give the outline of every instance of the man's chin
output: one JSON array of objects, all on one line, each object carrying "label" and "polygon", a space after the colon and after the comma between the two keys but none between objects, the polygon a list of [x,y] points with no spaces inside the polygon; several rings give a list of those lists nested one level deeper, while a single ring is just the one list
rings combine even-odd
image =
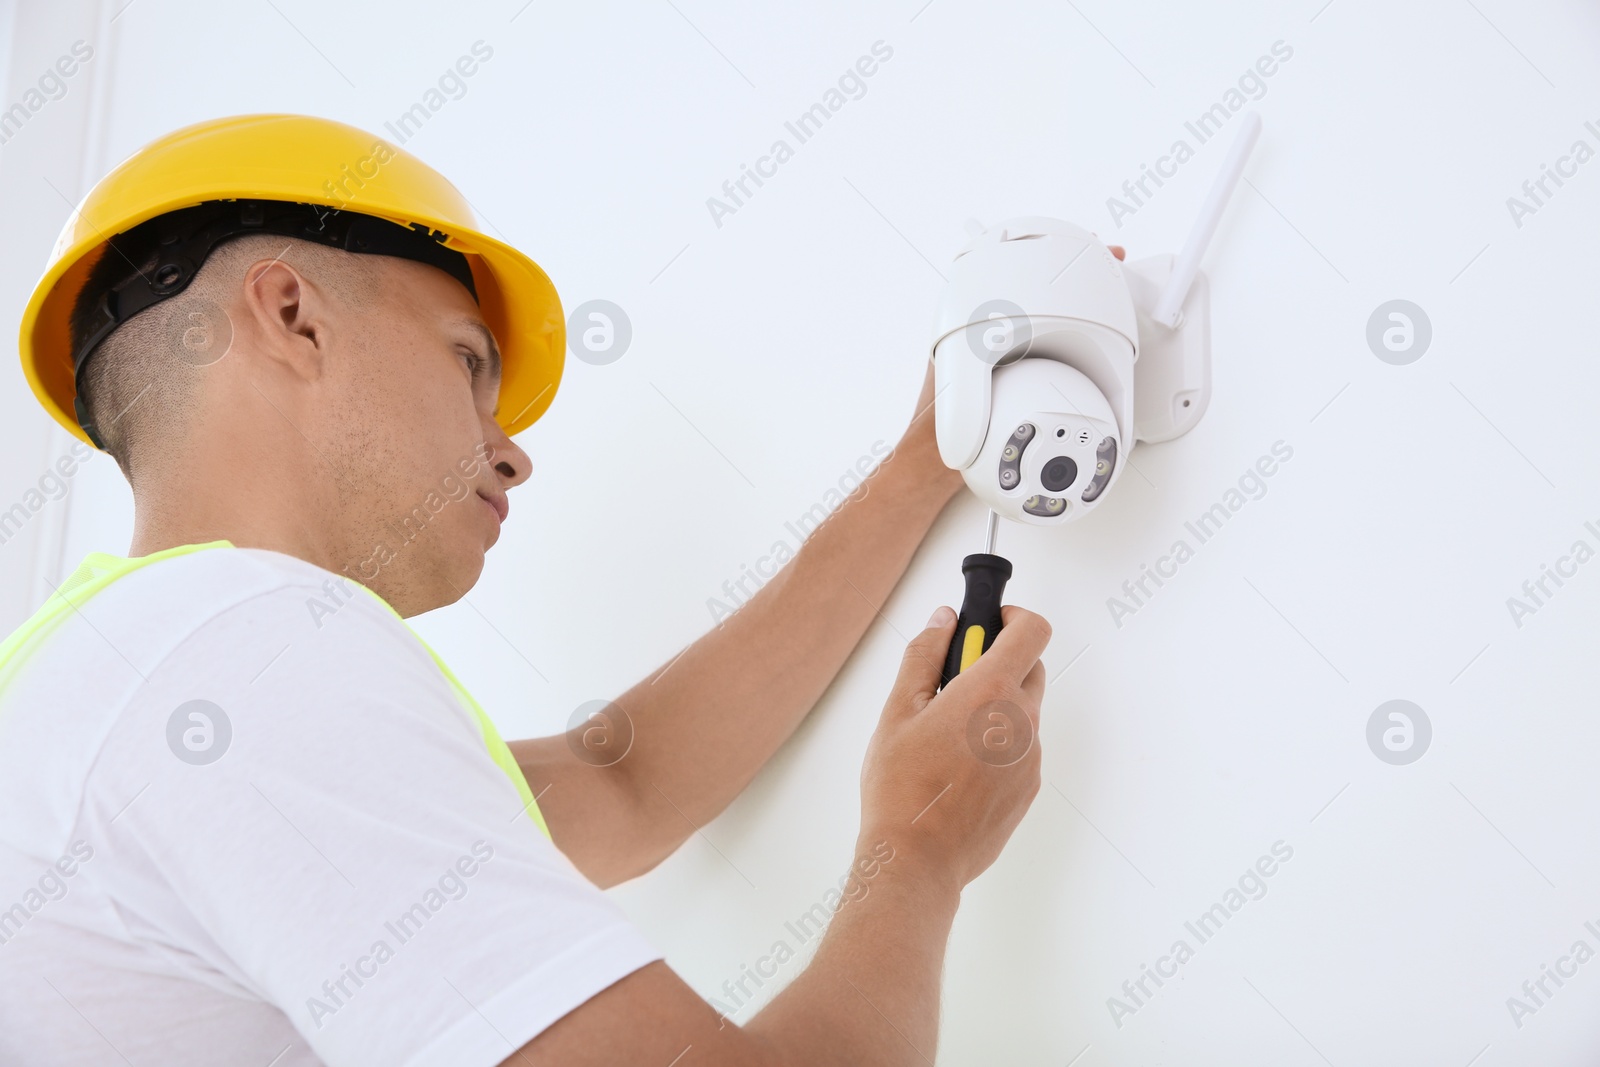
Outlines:
[{"label": "man's chin", "polygon": [[440,606],[452,604],[465,597],[476,584],[484,571],[487,548],[493,544],[493,540],[481,548],[471,545],[461,548],[452,557],[442,572],[447,576],[445,594]]}]

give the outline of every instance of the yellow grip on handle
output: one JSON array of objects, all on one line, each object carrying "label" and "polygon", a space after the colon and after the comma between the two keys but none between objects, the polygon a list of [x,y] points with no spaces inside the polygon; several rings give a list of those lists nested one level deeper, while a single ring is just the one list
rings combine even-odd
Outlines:
[{"label": "yellow grip on handle", "polygon": [[968,627],[964,635],[959,669],[963,672],[979,659],[983,651],[985,631],[981,625],[974,624]]}]

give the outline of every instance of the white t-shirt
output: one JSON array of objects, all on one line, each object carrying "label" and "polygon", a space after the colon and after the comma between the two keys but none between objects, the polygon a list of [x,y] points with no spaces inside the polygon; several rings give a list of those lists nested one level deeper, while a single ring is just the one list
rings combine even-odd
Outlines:
[{"label": "white t-shirt", "polygon": [[0,690],[0,1065],[351,1065],[476,1067],[496,1064],[592,995],[660,956],[605,895],[585,879],[539,829],[507,775],[492,761],[473,713],[461,704],[418,637],[365,592],[310,564],[275,552],[215,547],[156,561],[116,580],[66,617]]}]

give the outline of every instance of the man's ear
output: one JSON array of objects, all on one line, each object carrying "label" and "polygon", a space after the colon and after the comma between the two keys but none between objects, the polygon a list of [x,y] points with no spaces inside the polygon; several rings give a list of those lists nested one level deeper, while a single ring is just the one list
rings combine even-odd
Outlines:
[{"label": "man's ear", "polygon": [[290,264],[280,258],[254,263],[246,270],[242,292],[244,311],[260,341],[257,347],[260,354],[281,364],[284,368],[308,381],[317,379],[323,372],[328,327],[327,316],[329,305],[325,293]]}]

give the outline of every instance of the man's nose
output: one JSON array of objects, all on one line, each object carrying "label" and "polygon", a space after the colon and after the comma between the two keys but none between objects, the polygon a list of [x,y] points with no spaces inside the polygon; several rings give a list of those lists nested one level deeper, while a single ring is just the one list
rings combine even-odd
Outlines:
[{"label": "man's nose", "polygon": [[502,487],[508,489],[525,482],[531,473],[531,461],[526,453],[505,434],[503,430],[493,418],[486,418],[485,423],[485,442],[489,448],[490,463],[500,476]]}]

